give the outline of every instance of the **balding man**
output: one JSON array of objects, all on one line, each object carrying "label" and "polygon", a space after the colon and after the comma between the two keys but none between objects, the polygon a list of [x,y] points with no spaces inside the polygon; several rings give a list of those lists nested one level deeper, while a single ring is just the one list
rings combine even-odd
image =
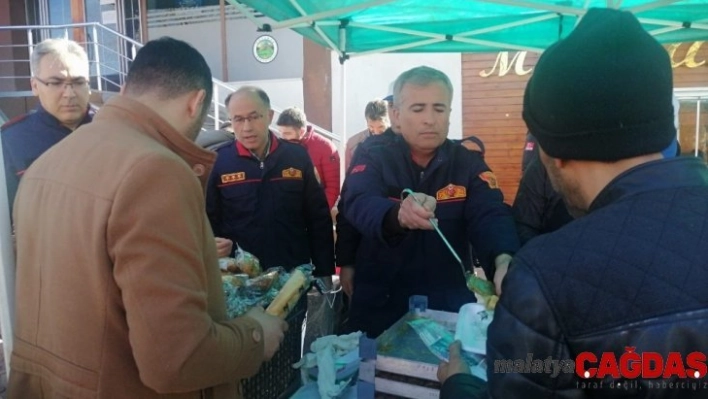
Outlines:
[{"label": "balding man", "polygon": [[257,256],[264,268],[282,266],[288,269],[311,262],[315,267],[314,276],[331,276],[334,272],[334,261],[333,226],[324,190],[316,179],[313,165],[305,148],[278,138],[269,129],[273,116],[268,95],[258,87],[243,87],[226,98],[225,102],[236,138],[235,143],[229,143],[216,150],[218,155],[216,163],[209,180],[207,195],[207,212],[215,234],[231,240],[243,249]]}]

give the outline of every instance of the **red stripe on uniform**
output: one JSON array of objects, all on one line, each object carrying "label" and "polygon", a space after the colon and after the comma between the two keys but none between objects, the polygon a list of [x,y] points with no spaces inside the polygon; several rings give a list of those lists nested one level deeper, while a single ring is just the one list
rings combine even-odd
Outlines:
[{"label": "red stripe on uniform", "polygon": [[303,178],[301,177],[281,177],[277,178],[273,178],[268,181],[274,181],[291,180],[303,180]]},{"label": "red stripe on uniform", "polygon": [[240,181],[235,182],[225,183],[218,185],[216,186],[220,188],[224,187],[231,186],[244,183],[248,183],[262,181],[259,179],[250,179],[246,180]]},{"label": "red stripe on uniform", "polygon": [[448,203],[457,202],[463,202],[467,199],[465,198],[460,198],[458,199],[451,199],[441,200],[437,200],[437,204],[440,205]]}]

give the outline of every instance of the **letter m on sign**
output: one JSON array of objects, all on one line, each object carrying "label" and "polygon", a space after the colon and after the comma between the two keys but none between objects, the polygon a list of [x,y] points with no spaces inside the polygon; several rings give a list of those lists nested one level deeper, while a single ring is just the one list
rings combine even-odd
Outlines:
[{"label": "letter m on sign", "polygon": [[509,59],[509,52],[503,51],[498,53],[495,63],[489,70],[483,70],[479,72],[479,75],[484,78],[491,76],[498,69],[498,76],[506,76],[513,66],[516,75],[521,76],[525,75],[531,72],[533,68],[525,69],[523,64],[524,64],[527,52],[523,51],[515,53],[510,62]]}]

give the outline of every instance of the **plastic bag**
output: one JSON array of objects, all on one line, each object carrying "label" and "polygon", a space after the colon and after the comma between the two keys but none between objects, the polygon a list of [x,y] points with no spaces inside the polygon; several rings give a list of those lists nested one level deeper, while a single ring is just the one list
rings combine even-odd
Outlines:
[{"label": "plastic bag", "polygon": [[226,257],[221,257],[223,258],[219,258],[219,264],[221,271],[226,272],[233,273],[235,274],[239,273],[236,262],[236,258]]},{"label": "plastic bag", "polygon": [[[267,269],[262,275],[254,278],[250,278],[245,274],[229,275],[231,274],[222,275],[222,285],[225,296],[227,313],[229,318],[239,317],[255,306],[261,306],[265,309],[273,301],[290,277],[290,273],[281,267]],[[312,265],[302,265],[297,267],[307,275],[305,276],[311,276]]]},{"label": "plastic bag", "polygon": [[462,306],[459,310],[455,333],[455,339],[461,341],[462,347],[466,352],[476,353],[482,355],[486,354],[487,331],[494,315],[493,311],[486,310],[484,305],[477,303],[470,303]]},{"label": "plastic bag", "polygon": [[250,277],[254,277],[258,276],[262,273],[262,269],[259,261],[257,257],[250,253],[243,250],[237,243],[237,248],[235,252],[235,266],[239,269],[238,273],[245,273]]},{"label": "plastic bag", "polygon": [[337,278],[333,278],[332,286],[322,285],[323,294],[314,290],[308,294],[308,307],[306,319],[304,342],[303,347],[305,351],[309,350],[311,344],[318,338],[334,334],[337,315],[341,312],[342,300],[342,291]]},{"label": "plastic bag", "polygon": [[254,278],[248,278],[247,274],[225,275],[222,276],[222,285],[225,296],[227,315],[230,318],[239,317],[255,306],[261,306],[265,308],[277,295],[280,289],[288,278],[289,274],[281,267],[268,269],[262,276]]},{"label": "plastic bag", "polygon": [[306,354],[292,367],[301,369],[302,384],[306,384],[316,378],[318,385],[318,394],[311,397],[319,397],[324,399],[339,398],[352,382],[358,370],[360,362],[358,346],[362,332],[356,332],[346,335],[339,336],[331,335],[319,338],[311,345],[312,352]]}]

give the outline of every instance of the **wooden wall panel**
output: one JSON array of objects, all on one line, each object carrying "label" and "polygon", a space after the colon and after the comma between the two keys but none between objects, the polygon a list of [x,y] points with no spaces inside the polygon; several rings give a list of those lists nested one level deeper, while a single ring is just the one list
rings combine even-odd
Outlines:
[{"label": "wooden wall panel", "polygon": [[[506,202],[512,203],[516,193],[521,175],[520,163],[527,129],[521,117],[524,89],[531,74],[517,75],[517,69],[523,72],[532,69],[538,59],[538,54],[526,53],[522,66],[512,62],[517,52],[508,52],[506,62],[507,69],[501,70],[498,62],[499,53],[462,54],[462,92],[457,95],[462,95],[463,129],[463,136],[475,135],[484,141],[487,150],[486,161],[498,177]],[[708,43],[696,42],[665,47],[672,56],[675,87],[708,87]],[[681,122],[695,119],[695,114],[682,109]],[[496,63],[496,69],[490,73]]]},{"label": "wooden wall panel", "polygon": [[[462,81],[463,131],[464,136],[475,135],[484,141],[486,148],[486,161],[496,174],[506,202],[511,203],[515,197],[520,177],[520,164],[526,130],[521,114],[524,88],[530,75],[517,76],[513,65],[505,75],[500,76],[499,65],[493,74],[487,77],[480,76],[482,72],[488,72],[496,64],[498,53],[488,54],[462,54]],[[539,55],[527,53],[524,63],[526,70],[534,65]],[[509,61],[517,53],[511,52]]]}]

